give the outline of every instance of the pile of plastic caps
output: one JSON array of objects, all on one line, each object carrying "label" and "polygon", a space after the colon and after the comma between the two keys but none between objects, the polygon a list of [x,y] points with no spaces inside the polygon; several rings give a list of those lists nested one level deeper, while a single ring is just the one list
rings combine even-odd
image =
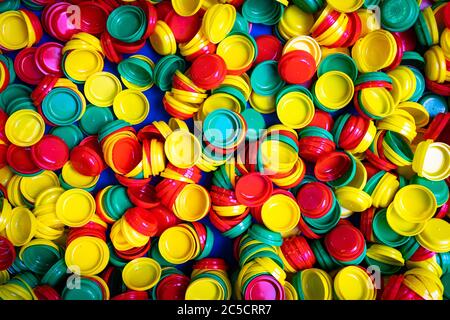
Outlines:
[{"label": "pile of plastic caps", "polygon": [[5,300],[162,300],[375,300],[450,300],[450,215],[449,211],[450,157],[450,4],[446,1],[394,0],[131,0],[67,1],[41,0],[6,0],[0,2],[0,297]]}]

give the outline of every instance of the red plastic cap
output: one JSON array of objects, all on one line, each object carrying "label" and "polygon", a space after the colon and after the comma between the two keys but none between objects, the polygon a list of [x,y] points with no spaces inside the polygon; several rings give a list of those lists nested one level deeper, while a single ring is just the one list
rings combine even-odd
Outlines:
[{"label": "red plastic cap", "polygon": [[255,38],[256,44],[257,44],[258,54],[255,61],[255,64],[258,64],[264,61],[269,60],[273,60],[278,61],[281,55],[282,51],[282,45],[280,41],[275,36],[271,35],[262,35]]},{"label": "red plastic cap", "polygon": [[156,217],[150,212],[142,208],[137,207],[128,209],[125,213],[124,217],[131,227],[140,233],[146,236],[154,236],[158,231],[158,221]]},{"label": "red plastic cap", "polygon": [[38,299],[39,300],[61,300],[61,298],[59,294],[56,290],[51,287],[47,285],[43,285],[36,287],[32,290]]},{"label": "red plastic cap", "polygon": [[309,53],[305,51],[300,50],[296,50],[288,53],[282,56],[279,62],[278,67],[278,71],[282,79],[288,83],[293,84],[302,84],[310,80],[314,75],[316,71],[316,63],[314,57]]},{"label": "red plastic cap", "polygon": [[303,215],[310,218],[319,218],[325,215],[331,208],[333,204],[333,196],[332,192],[330,188],[324,184],[320,182],[314,182],[303,185],[297,193],[297,202]]},{"label": "red plastic cap", "polygon": [[25,174],[34,174],[38,173],[41,169],[34,162],[29,160],[32,159],[31,147],[19,147],[15,145],[11,144],[8,148],[6,158],[9,166],[14,170],[20,173]]},{"label": "red plastic cap", "polygon": [[261,173],[254,172],[245,175],[238,179],[236,186],[236,197],[239,202],[244,205],[251,207],[256,207],[264,204],[271,195],[273,190],[273,186],[271,180],[266,176],[259,174]]},{"label": "red plastic cap", "polygon": [[106,31],[106,23],[108,16],[109,12],[108,7],[104,2],[100,1],[84,1],[79,4],[81,15],[81,24],[80,26],[82,31],[95,35],[98,35]]},{"label": "red plastic cap", "polygon": [[450,4],[448,3],[447,3],[444,9],[444,21],[446,28],[449,28],[450,30]]},{"label": "red plastic cap", "polygon": [[146,291],[128,291],[124,293],[123,293],[111,298],[111,300],[147,300],[149,299],[148,294]]},{"label": "red plastic cap", "polygon": [[103,160],[97,152],[91,148],[87,146],[78,146],[73,148],[70,154],[71,163],[76,171],[84,175],[89,176],[96,176],[100,175],[104,168]]},{"label": "red plastic cap", "polygon": [[164,20],[173,32],[176,41],[179,43],[187,42],[193,38],[201,27],[201,20],[198,14],[190,16],[185,17],[178,15],[173,9],[165,16]]},{"label": "red plastic cap", "polygon": [[44,74],[40,71],[36,63],[36,57],[35,59],[37,48],[27,48],[20,51],[17,55],[14,61],[14,68],[18,77],[24,82],[31,85],[37,85],[44,78]]},{"label": "red plastic cap", "polygon": [[31,147],[31,155],[33,160],[41,169],[46,170],[57,170],[62,168],[69,158],[69,148],[65,142],[65,141],[58,137],[53,135],[45,135],[40,141]]},{"label": "red plastic cap", "polygon": [[227,71],[226,65],[224,59],[218,55],[214,54],[206,54],[198,57],[192,64],[190,72],[191,78],[194,83],[198,86],[204,89],[209,90],[216,88],[222,83],[225,78]]},{"label": "red plastic cap", "polygon": [[334,121],[330,113],[323,111],[319,109],[316,109],[315,112],[314,116],[312,120],[308,125],[308,127],[319,127],[331,132],[332,129],[334,124]]},{"label": "red plastic cap", "polygon": [[7,238],[0,236],[0,271],[8,269],[13,263],[16,257],[16,254],[15,249],[13,245]]},{"label": "red plastic cap", "polygon": [[173,274],[166,277],[159,282],[156,289],[156,296],[158,300],[184,300],[186,291],[190,281],[189,277],[183,275],[177,274]]},{"label": "red plastic cap", "polygon": [[363,234],[356,228],[350,224],[338,224],[335,228],[328,233],[325,238],[324,243],[328,253],[336,259],[342,261],[350,261],[354,260],[360,256],[364,251],[365,246],[365,242]]},{"label": "red plastic cap", "polygon": [[314,168],[314,174],[318,180],[327,182],[336,180],[341,177],[346,173],[349,168],[351,164],[351,159],[346,153],[342,152],[334,152],[327,154],[323,155],[318,159],[316,164]]}]

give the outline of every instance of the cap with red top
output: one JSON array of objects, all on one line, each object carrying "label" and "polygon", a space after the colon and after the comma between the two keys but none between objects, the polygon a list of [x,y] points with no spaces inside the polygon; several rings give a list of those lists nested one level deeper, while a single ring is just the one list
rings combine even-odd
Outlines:
[{"label": "cap with red top", "polygon": [[255,61],[255,64],[268,60],[273,60],[277,61],[281,57],[282,49],[282,45],[279,39],[272,35],[262,35],[255,38],[258,50],[258,54]]},{"label": "cap with red top", "polygon": [[148,236],[153,236],[158,233],[158,221],[154,214],[147,210],[138,207],[128,209],[125,213],[124,216],[129,225],[137,231],[142,234]]},{"label": "cap with red top", "polygon": [[316,109],[312,121],[307,125],[310,127],[319,127],[329,131],[333,128],[334,122],[334,121],[330,113],[324,111],[319,109]]},{"label": "cap with red top", "polygon": [[325,246],[329,254],[334,258],[339,261],[346,262],[352,261],[360,257],[363,253],[365,249],[365,242],[364,238],[362,234],[357,228],[350,224],[339,224],[325,236]]},{"label": "cap with red top", "polygon": [[184,300],[186,291],[190,281],[189,277],[184,275],[176,274],[171,274],[163,279],[159,282],[156,288],[156,298],[159,300]]},{"label": "cap with red top", "polygon": [[201,20],[198,14],[191,16],[180,16],[173,9],[168,12],[164,19],[164,20],[173,32],[175,39],[178,43],[183,43],[187,42],[193,38],[201,27]]},{"label": "cap with red top", "polygon": [[207,90],[213,89],[218,87],[224,80],[227,73],[227,69],[226,64],[222,57],[216,54],[206,54],[202,55],[195,59],[191,66],[190,73],[191,78],[195,85]]},{"label": "cap with red top", "polygon": [[58,137],[53,135],[45,135],[39,142],[31,147],[31,155],[32,159],[41,169],[46,170],[57,170],[62,168],[69,158],[69,149],[65,141]]},{"label": "cap with red top", "polygon": [[259,174],[261,173],[254,172],[245,175],[238,179],[236,185],[236,197],[239,202],[244,205],[251,207],[255,207],[260,206],[265,203],[272,194],[273,186],[271,180],[266,176]]},{"label": "cap with red top", "polygon": [[297,202],[303,215],[310,218],[319,218],[325,215],[332,208],[333,202],[333,194],[331,189],[326,185],[320,182],[312,182],[302,186],[299,190],[297,194]]},{"label": "cap with red top", "polygon": [[287,53],[282,56],[278,64],[278,71],[282,79],[288,83],[295,84],[302,84],[310,80],[314,75],[316,71],[316,62],[313,56],[309,53],[305,51],[301,50],[295,50]]}]

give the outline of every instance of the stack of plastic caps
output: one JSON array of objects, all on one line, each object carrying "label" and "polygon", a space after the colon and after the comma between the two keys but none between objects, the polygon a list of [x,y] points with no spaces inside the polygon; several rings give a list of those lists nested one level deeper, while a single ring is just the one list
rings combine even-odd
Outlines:
[{"label": "stack of plastic caps", "polygon": [[154,83],[154,70],[155,66],[153,61],[149,58],[143,55],[133,55],[128,58],[121,61],[118,67],[118,71],[121,77],[121,80],[128,89],[132,89],[137,90],[143,92],[150,89]]},{"label": "stack of plastic caps", "polygon": [[[205,300],[322,300],[450,300],[450,244],[449,203],[450,149],[449,116],[450,4],[442,1],[388,0],[381,1],[297,0],[222,0],[186,1],[108,0],[94,1],[10,0],[0,2],[0,215],[0,299],[9,300]],[[79,286],[70,282],[75,273]]]},{"label": "stack of plastic caps", "polygon": [[236,277],[234,284],[234,294],[236,299],[253,300],[285,300],[286,273],[284,270],[284,264],[282,258],[277,253],[284,240],[280,233],[272,231],[259,224],[253,224],[245,235],[235,242],[235,248],[239,248],[239,252],[235,251],[235,255],[238,259],[241,267]]},{"label": "stack of plastic caps", "polygon": [[[38,17],[32,12],[25,9],[16,10],[12,9],[1,13],[0,14],[0,20],[4,29],[4,33],[0,38],[0,45],[1,49],[11,51],[20,50],[26,48],[31,48],[34,44],[39,43],[43,35],[43,30]],[[11,34],[10,30],[14,30],[14,34]]]},{"label": "stack of plastic caps", "polygon": [[103,70],[104,66],[104,53],[99,39],[89,33],[81,32],[73,35],[71,39],[66,43],[62,49],[62,61],[63,71],[66,77],[75,83],[84,83],[91,75]]},{"label": "stack of plastic caps", "polygon": [[191,260],[200,260],[207,257],[212,251],[214,244],[214,235],[207,225],[197,222],[186,223],[188,222],[167,228],[161,235],[158,241],[157,246],[159,253],[163,260],[176,265],[185,263]]},{"label": "stack of plastic caps", "polygon": [[195,167],[193,167],[186,169],[181,169],[169,164],[165,171],[161,173],[161,176],[165,178],[156,186],[156,194],[163,205],[172,210],[177,217],[182,220],[191,222],[203,219],[208,213],[211,207],[211,199],[207,190],[202,186],[197,184],[201,178],[199,170]]},{"label": "stack of plastic caps", "polygon": [[[108,60],[114,63],[120,63],[123,59],[123,54],[131,54],[135,53],[144,47],[148,38],[156,31],[158,17],[157,12],[153,5],[147,1],[139,0],[123,4],[116,1],[101,1],[99,5],[106,12],[106,16],[101,13],[100,19],[96,21],[97,27],[101,35],[101,45]],[[91,31],[90,34],[96,34]],[[99,30],[102,29],[107,32]]]},{"label": "stack of plastic caps", "polygon": [[190,281],[185,292],[185,300],[230,300],[233,290],[230,280],[228,278],[227,271],[228,267],[225,261],[219,258],[206,258],[198,261],[193,265],[193,269]]},{"label": "stack of plastic caps", "polygon": [[220,161],[226,161],[230,159],[239,147],[245,140],[248,127],[246,122],[242,115],[233,111],[225,109],[217,109],[207,115],[203,123],[203,136],[201,148],[203,153],[215,160]]}]

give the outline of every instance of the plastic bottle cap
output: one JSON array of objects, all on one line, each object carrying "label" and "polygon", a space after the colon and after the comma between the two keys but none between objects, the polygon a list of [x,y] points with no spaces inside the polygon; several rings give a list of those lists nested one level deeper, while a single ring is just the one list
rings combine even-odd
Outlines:
[{"label": "plastic bottle cap", "polygon": [[139,291],[146,291],[150,289],[156,285],[160,279],[161,275],[161,268],[158,262],[150,258],[142,257],[143,258],[138,258],[131,261],[126,265],[122,272],[122,277],[125,284],[129,289]]},{"label": "plastic bottle cap", "polygon": [[197,221],[202,219],[208,214],[211,204],[210,196],[205,188],[199,185],[193,184],[187,184],[182,190],[177,197],[175,203],[175,212],[179,217],[181,219],[187,221]]},{"label": "plastic bottle cap", "polygon": [[40,238],[37,242],[33,240],[29,243],[20,249],[19,256],[25,265],[33,272],[39,274],[45,274],[49,267],[56,263],[60,258],[60,253],[57,246],[50,241],[38,241],[40,240],[45,240]]},{"label": "plastic bottle cap", "polygon": [[256,94],[265,96],[269,96],[274,95],[282,88],[283,84],[283,80],[281,79],[277,69],[277,62],[272,60],[268,60],[261,63],[256,66],[253,70],[251,77],[251,86]]},{"label": "plastic bottle cap", "polygon": [[208,9],[203,17],[202,25],[202,29],[209,41],[216,44],[222,41],[232,29],[234,25],[236,18],[236,11],[235,7],[230,4],[215,4]]},{"label": "plastic bottle cap", "polygon": [[160,252],[164,259],[171,263],[180,264],[188,261],[193,258],[196,248],[195,241],[194,237],[188,229],[179,226],[166,229],[161,235],[158,242],[158,247]]},{"label": "plastic bottle cap", "polygon": [[48,42],[39,46],[36,52],[36,62],[38,67],[43,74],[61,74],[61,62],[62,50],[63,46],[61,44],[54,42]]},{"label": "plastic bottle cap", "polygon": [[126,5],[124,6],[120,6],[113,10],[108,17],[107,22],[107,29],[109,34],[113,37],[124,42],[131,43],[141,39],[144,34],[146,30],[147,24],[145,13],[143,9],[137,6]]},{"label": "plastic bottle cap", "polygon": [[277,113],[278,117],[283,124],[294,129],[300,129],[308,125],[312,120],[314,116],[314,105],[312,100],[305,94],[298,92],[291,92],[286,94],[278,101],[277,106]]},{"label": "plastic bottle cap", "polygon": [[18,146],[25,147],[31,146],[35,144],[43,137],[45,129],[45,124],[40,114],[34,111],[30,110],[20,110],[15,112],[10,116],[6,122],[5,127],[5,132],[8,140]]},{"label": "plastic bottle cap", "polygon": [[201,25],[201,20],[199,15],[182,16],[178,14],[174,11],[170,11],[166,16],[164,20],[173,32],[175,39],[178,43],[183,43],[187,42],[193,38],[199,29]]},{"label": "plastic bottle cap", "polygon": [[63,193],[58,199],[56,203],[56,214],[58,218],[66,225],[72,227],[80,227],[84,225],[90,221],[95,212],[96,207],[94,199],[90,193],[84,190],[80,189],[72,189]]},{"label": "plastic bottle cap", "polygon": [[217,47],[216,53],[223,58],[226,64],[228,71],[239,72],[248,68],[252,63],[255,57],[256,49],[253,44],[246,36],[235,34],[236,35],[231,35],[222,40]]},{"label": "plastic bottle cap", "polygon": [[178,14],[182,16],[191,16],[195,14],[199,11],[203,4],[204,0],[194,0],[187,3],[185,1],[181,0],[173,0],[172,3],[173,8],[177,14]]},{"label": "plastic bottle cap", "polygon": [[168,55],[175,54],[177,49],[175,37],[172,31],[168,25],[162,20],[158,20],[156,23],[155,29],[150,38],[150,42],[152,46],[157,53],[161,55]]},{"label": "plastic bottle cap", "polygon": [[405,31],[412,27],[416,22],[420,12],[420,8],[416,1],[408,0],[401,4],[394,0],[389,0],[383,2],[380,9],[381,15],[381,22],[382,26],[388,30],[393,31],[398,31],[400,32]]},{"label": "plastic bottle cap", "polygon": [[35,56],[36,58],[36,54],[37,48],[31,47],[33,48],[26,48],[19,52],[14,61],[14,69],[18,77],[24,82],[28,84],[35,85],[39,84],[40,81],[44,78],[44,74],[41,72],[37,66]]},{"label": "plastic bottle cap", "polygon": [[222,57],[216,54],[205,54],[207,55],[202,55],[195,59],[191,66],[190,73],[193,82],[198,86],[202,88],[207,90],[216,88],[224,81],[226,74],[227,67],[225,62]]},{"label": "plastic bottle cap", "polygon": [[313,56],[317,66],[320,62],[322,57],[322,52],[320,46],[316,40],[310,36],[301,35],[292,38],[286,43],[282,51],[283,55],[295,50],[304,51],[308,53]]},{"label": "plastic bottle cap", "polygon": [[88,189],[96,185],[99,180],[100,176],[86,176],[76,171],[70,160],[63,166],[61,174],[63,181],[73,187],[78,188],[84,188]]},{"label": "plastic bottle cap", "polygon": [[422,223],[433,217],[437,207],[436,199],[432,192],[426,187],[419,185],[409,185],[402,188],[396,193],[393,203],[396,212],[405,220],[415,223]]},{"label": "plastic bottle cap", "polygon": [[0,44],[1,46],[10,50],[18,50],[24,48],[28,45],[29,37],[27,26],[24,18],[19,11],[7,11],[0,16],[0,24],[4,27],[0,35]]},{"label": "plastic bottle cap", "polygon": [[6,233],[7,237],[11,242],[15,246],[19,247],[24,245],[28,243],[35,235],[37,224],[36,218],[30,210],[24,207],[17,207],[12,210],[11,215],[9,222],[6,227]]},{"label": "plastic bottle cap", "polygon": [[119,79],[114,75],[110,73],[106,72],[99,72],[93,74],[87,78],[85,85],[84,90],[85,95],[88,101],[96,106],[101,107],[108,107],[113,105],[114,99],[118,93],[122,91],[122,86]]},{"label": "plastic bottle cap", "polygon": [[394,111],[395,107],[395,103],[393,97],[389,91],[384,88],[368,88],[360,91],[359,94],[360,101],[366,111],[375,117],[379,118],[383,118],[390,115]]},{"label": "plastic bottle cap", "polygon": [[301,287],[303,295],[305,300],[332,300],[332,286],[331,277],[327,273],[322,270],[314,268],[312,268],[301,271]]},{"label": "plastic bottle cap", "polygon": [[369,208],[372,204],[372,200],[371,196],[362,190],[352,187],[348,186],[344,186],[337,189],[335,193],[338,201],[341,206],[354,212],[362,212]]},{"label": "plastic bottle cap", "polygon": [[332,7],[334,9],[340,12],[344,12],[346,13],[353,12],[357,10],[364,5],[364,0],[353,0],[347,1],[344,3],[338,0],[327,0],[328,5]]},{"label": "plastic bottle cap", "polygon": [[309,53],[305,51],[301,50],[294,50],[284,54],[281,58],[278,65],[278,71],[282,79],[289,83],[294,84],[302,84],[308,81],[313,77],[316,70],[316,64],[313,56]]},{"label": "plastic bottle cap", "polygon": [[416,236],[417,241],[425,248],[431,251],[435,252],[444,253],[450,251],[450,224],[444,220],[440,219],[432,218],[426,223],[424,228],[422,232]]},{"label": "plastic bottle cap", "polygon": [[387,245],[396,247],[402,245],[408,241],[408,237],[400,235],[393,230],[389,225],[387,221],[386,212],[385,208],[384,210],[378,212],[374,217],[373,222],[373,231],[378,240]]},{"label": "plastic bottle cap", "polygon": [[257,44],[258,54],[254,63],[258,64],[264,61],[273,60],[277,61],[281,56],[282,49],[282,45],[280,41],[276,37],[272,35],[261,35],[257,37],[256,36],[255,40]]},{"label": "plastic bottle cap", "polygon": [[349,104],[353,97],[354,92],[354,88],[352,80],[348,75],[342,72],[338,71],[330,71],[320,76],[315,85],[314,94],[322,105],[333,110],[337,110],[342,108]]},{"label": "plastic bottle cap", "polygon": [[273,186],[270,180],[265,176],[261,175],[258,173],[249,173],[238,179],[237,181],[235,190],[236,194],[236,198],[241,204],[252,207],[262,205],[270,196],[273,190]]},{"label": "plastic bottle cap", "polygon": [[339,260],[344,261],[350,261],[354,260],[360,256],[364,251],[365,247],[365,243],[364,238],[360,231],[351,225],[341,224],[336,227],[330,232],[326,235],[325,240],[325,245],[330,255]]},{"label": "plastic bottle cap", "polygon": [[338,272],[334,280],[334,289],[338,298],[342,300],[373,300],[375,297],[374,293],[375,289],[371,279],[364,269],[357,266],[349,266],[345,267]]},{"label": "plastic bottle cap", "polygon": [[[450,175],[450,166],[448,165],[450,162],[450,148],[447,144],[439,142],[432,143],[427,146],[424,140],[417,146],[413,161],[413,166],[414,170],[424,177],[430,180],[442,180]],[[420,161],[420,159],[424,159]]]},{"label": "plastic bottle cap", "polygon": [[59,181],[57,176],[54,172],[50,171],[44,171],[36,176],[30,177],[23,177],[20,182],[20,191],[27,201],[34,203],[39,195],[44,191],[50,188],[55,187],[59,187]]},{"label": "plastic bottle cap", "polygon": [[[397,51],[397,45],[394,36],[389,31],[383,30],[376,30],[366,35],[364,38],[358,40],[352,50],[352,56],[356,63],[360,72],[374,72],[385,68],[391,65],[395,58]],[[386,48],[381,52],[374,53],[373,48]]]},{"label": "plastic bottle cap", "polygon": [[335,53],[329,55],[322,60],[319,65],[317,73],[318,77],[319,77],[325,73],[331,71],[338,71],[343,72],[349,76],[353,81],[356,81],[358,74],[358,70],[355,62],[352,58],[345,54],[341,53]]},{"label": "plastic bottle cap", "polygon": [[[416,78],[413,72],[409,67],[404,66],[400,66],[387,73],[391,78],[397,79],[399,84],[401,84],[401,88],[399,91],[402,93],[399,100],[403,101],[411,99],[415,91],[416,87]],[[396,85],[394,81],[394,89]]]},{"label": "plastic bottle cap", "polygon": [[83,236],[75,239],[68,245],[65,254],[65,262],[67,266],[72,272],[86,276],[96,275],[97,274],[104,270],[108,263],[109,259],[109,250],[107,244],[99,238],[87,236]]},{"label": "plastic bottle cap", "polygon": [[102,71],[104,66],[104,61],[102,55],[97,51],[92,50],[88,49],[77,49],[72,51],[71,51],[65,56],[64,61],[64,70],[67,75],[75,81],[84,82],[93,74],[97,73]]},{"label": "plastic bottle cap", "polygon": [[265,275],[261,275],[254,278],[249,282],[245,291],[245,300],[284,300],[284,288],[274,277]]},{"label": "plastic bottle cap", "polygon": [[195,165],[201,155],[201,147],[200,143],[196,137],[190,133],[184,130],[179,130],[171,133],[167,138],[164,145],[164,150],[167,157],[170,162],[174,165],[179,168],[189,168]]},{"label": "plastic bottle cap", "polygon": [[133,125],[142,123],[147,117],[150,111],[150,105],[145,95],[141,92],[134,90],[128,89],[123,91],[122,91],[114,98],[113,107],[114,113],[118,119],[124,120]]},{"label": "plastic bottle cap", "polygon": [[45,170],[57,170],[62,168],[69,158],[69,149],[66,143],[60,138],[56,136],[52,135],[45,135],[39,142],[32,146],[31,151],[31,155],[34,162],[41,168]]},{"label": "plastic bottle cap", "polygon": [[373,244],[367,251],[367,257],[378,261],[382,263],[394,266],[399,266],[399,267],[403,266],[405,262],[400,251],[396,249],[386,245]]},{"label": "plastic bottle cap", "polygon": [[396,210],[393,204],[388,207],[386,215],[389,226],[396,232],[401,235],[406,236],[414,236],[422,232],[425,227],[425,223],[416,223],[408,221],[402,218]]},{"label": "plastic bottle cap", "polygon": [[217,280],[205,277],[203,278],[198,278],[191,282],[187,288],[185,295],[185,300],[221,300],[225,298],[225,294],[224,289]]},{"label": "plastic bottle cap", "polygon": [[297,225],[300,218],[300,210],[298,204],[292,198],[282,194],[276,194],[271,197],[263,204],[261,214],[262,219],[267,228],[274,231],[279,232],[287,232],[293,229]]}]

